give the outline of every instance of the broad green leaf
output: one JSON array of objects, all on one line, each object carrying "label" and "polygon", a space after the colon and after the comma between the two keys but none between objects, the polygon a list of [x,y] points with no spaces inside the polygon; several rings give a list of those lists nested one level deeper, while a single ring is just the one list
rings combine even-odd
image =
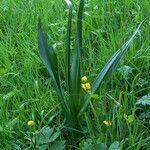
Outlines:
[{"label": "broad green leaf", "polygon": [[49,127],[44,127],[44,129],[43,127],[39,133],[39,135],[38,140],[40,144],[50,143],[49,142],[51,137],[54,131],[54,129]]},{"label": "broad green leaf", "polygon": [[77,23],[77,35],[76,42],[77,48],[81,56],[82,48],[82,26],[83,14],[83,10],[85,1],[84,0],[80,0],[79,8],[78,12]]},{"label": "broad green leaf", "polygon": [[139,104],[146,106],[144,105],[149,105],[150,107],[150,94],[146,95],[142,97],[139,99],[138,100],[136,103],[136,105],[141,105]]},{"label": "broad green leaf", "polygon": [[115,141],[115,142],[111,144],[108,150],[120,150],[119,146],[119,142],[117,141]]},{"label": "broad green leaf", "polygon": [[50,138],[50,142],[54,142],[60,135],[60,132],[58,131],[54,133],[53,134]]},{"label": "broad green leaf", "polygon": [[139,30],[141,26],[145,20],[143,21],[142,21],[136,30],[130,38],[122,47],[122,48],[117,51],[110,59],[106,64],[99,74],[95,80],[93,84],[92,91],[93,94],[101,85],[106,78],[111,75],[112,71],[116,68],[119,63],[121,58],[125,53],[128,49],[133,40],[139,31]]},{"label": "broad green leaf", "polygon": [[42,30],[40,22],[39,21],[38,30],[38,39],[39,49],[40,55],[48,70],[54,83],[57,90],[58,87],[58,91],[60,89],[59,80],[57,68],[57,59],[53,49],[53,47],[48,45],[47,40],[46,34],[44,34],[43,30]]},{"label": "broad green leaf", "polygon": [[40,21],[39,20],[38,29],[38,42],[40,55],[46,67],[47,68],[50,75],[56,91],[58,96],[59,96],[59,99],[62,105],[64,110],[66,109],[66,104],[65,104],[63,96],[61,90],[59,78],[58,73],[57,62],[57,58],[52,46],[49,46],[47,42],[47,38],[45,33],[43,32]]},{"label": "broad green leaf", "polygon": [[77,106],[80,102],[79,103],[79,98],[81,87],[81,58],[82,42],[82,18],[83,14],[84,0],[80,0],[79,8],[78,12],[77,25],[77,34],[75,44],[75,49],[73,59],[73,63],[71,69],[71,80],[70,95],[71,97],[70,98],[72,101],[72,108],[70,108],[74,111],[72,112],[76,112],[79,107]]},{"label": "broad green leaf", "polygon": [[66,84],[68,92],[69,94],[70,88],[70,52],[71,38],[71,30],[72,16],[72,4],[70,0],[65,0],[68,6],[69,11],[68,18],[68,22],[67,33],[66,48],[66,62],[65,66],[66,76]]}]

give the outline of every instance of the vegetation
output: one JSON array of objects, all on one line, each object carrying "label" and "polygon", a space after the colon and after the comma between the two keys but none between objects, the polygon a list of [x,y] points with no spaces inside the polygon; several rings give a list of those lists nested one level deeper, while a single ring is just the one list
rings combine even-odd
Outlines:
[{"label": "vegetation", "polygon": [[[73,2],[73,6],[69,0],[63,1],[25,1],[1,1],[0,4],[0,37],[1,41],[0,62],[0,115],[1,119],[0,128],[0,149],[37,149],[41,150],[48,149],[77,149],[81,150],[110,149],[136,149],[134,150],[147,149],[150,147],[148,143],[150,139],[149,135],[150,101],[150,49],[149,34],[150,30],[149,17],[150,13],[148,0],[138,1],[98,1],[100,0],[86,1],[82,0]],[[128,51],[123,59],[120,58]],[[42,64],[41,57],[44,62]],[[115,70],[111,76],[111,72]]]}]

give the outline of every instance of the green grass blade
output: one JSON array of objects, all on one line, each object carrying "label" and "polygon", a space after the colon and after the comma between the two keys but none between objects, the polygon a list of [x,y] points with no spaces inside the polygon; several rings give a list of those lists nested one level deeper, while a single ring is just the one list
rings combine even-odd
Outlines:
[{"label": "green grass blade", "polygon": [[68,24],[67,33],[66,48],[66,64],[65,68],[66,74],[66,84],[68,92],[69,94],[70,88],[70,52],[71,38],[71,30],[72,16],[72,4],[70,0],[65,0],[68,6],[69,11],[68,18]]},{"label": "green grass blade", "polygon": [[46,34],[45,35],[42,29],[41,24],[39,21],[38,28],[38,42],[40,55],[46,67],[47,68],[50,75],[56,91],[58,96],[59,96],[59,99],[64,108],[66,107],[63,96],[61,90],[59,78],[58,73],[57,62],[57,58],[55,53],[54,52],[53,47],[48,45],[47,41]]},{"label": "green grass blade", "polygon": [[117,51],[110,59],[102,70],[97,77],[93,83],[92,89],[92,93],[94,93],[101,85],[106,78],[111,75],[112,72],[117,66],[120,61],[121,57],[125,54],[129,47],[132,42],[139,31],[139,30],[141,26],[145,20],[143,21],[142,21],[136,30],[130,38],[122,47],[122,48]]}]

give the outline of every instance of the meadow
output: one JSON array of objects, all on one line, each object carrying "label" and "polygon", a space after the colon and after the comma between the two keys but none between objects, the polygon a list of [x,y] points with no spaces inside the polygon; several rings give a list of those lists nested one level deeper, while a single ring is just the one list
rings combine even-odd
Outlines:
[{"label": "meadow", "polygon": [[[83,56],[82,66],[85,72],[81,76],[87,77],[88,82],[92,88],[94,80],[110,58],[131,36],[141,22],[146,18],[145,22],[141,26],[139,31],[126,53],[121,59],[120,63],[113,72],[93,94],[88,93],[81,88],[81,92],[90,99],[87,107],[80,118],[81,122],[76,122],[76,117],[66,118],[67,114],[62,106],[51,78],[41,58],[38,43],[38,23],[40,17],[42,29],[47,33],[47,39],[57,55],[60,85],[64,90],[64,94],[68,99],[65,72],[65,64],[66,46],[68,23],[68,8],[66,2],[63,0],[0,0],[0,149],[5,150],[20,150],[24,149],[51,150],[73,149],[82,150],[146,150],[150,149],[150,120],[150,25],[150,5],[149,0],[120,0],[116,1],[106,0],[86,0],[84,6],[82,36]],[[71,39],[70,48],[72,57],[74,51],[75,39],[79,0],[73,1]],[[73,105],[69,100],[69,106]]]}]

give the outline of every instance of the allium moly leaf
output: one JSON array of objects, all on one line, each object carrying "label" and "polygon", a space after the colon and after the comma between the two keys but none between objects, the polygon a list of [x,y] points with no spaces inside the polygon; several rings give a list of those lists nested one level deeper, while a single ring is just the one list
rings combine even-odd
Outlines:
[{"label": "allium moly leaf", "polygon": [[38,42],[40,55],[50,75],[55,89],[60,101],[64,111],[67,111],[67,107],[62,94],[59,78],[58,71],[57,62],[57,58],[52,46],[49,46],[47,42],[47,37],[43,30],[41,26],[41,22],[39,20],[38,27]]},{"label": "allium moly leaf", "polygon": [[73,111],[74,112],[78,111],[79,107],[78,108],[78,104],[80,104],[80,100],[79,96],[80,98],[81,86],[81,69],[82,71],[81,65],[82,61],[81,57],[82,45],[82,21],[84,5],[84,0],[80,0],[78,12],[77,23],[77,30],[75,44],[75,50],[73,56],[73,60],[72,65],[70,71],[70,82],[71,80],[70,89],[70,93],[69,93],[71,97],[72,102],[71,103],[71,108]]},{"label": "allium moly leaf", "polygon": [[109,78],[111,74],[114,69],[116,69],[117,65],[119,64],[120,60],[125,53],[126,53],[128,49],[135,37],[138,33],[141,26],[145,20],[143,21],[142,21],[136,30],[126,43],[111,57],[104,67],[98,75],[93,84],[92,91],[92,93],[94,93],[104,81],[108,76]]},{"label": "allium moly leaf", "polygon": [[50,75],[55,87],[57,92],[60,91],[60,87],[58,74],[57,65],[57,59],[54,51],[52,46],[49,46],[47,42],[47,37],[45,33],[44,34],[43,30],[41,26],[41,24],[39,21],[38,28],[38,42],[40,55],[42,59],[45,64],[45,65],[48,70]]},{"label": "allium moly leaf", "polygon": [[65,0],[68,6],[69,11],[68,18],[68,25],[67,30],[66,45],[66,59],[65,57],[66,62],[65,66],[66,80],[66,84],[68,92],[69,94],[70,88],[70,51],[71,47],[70,49],[71,45],[71,31],[72,17],[72,4],[70,0]]}]

